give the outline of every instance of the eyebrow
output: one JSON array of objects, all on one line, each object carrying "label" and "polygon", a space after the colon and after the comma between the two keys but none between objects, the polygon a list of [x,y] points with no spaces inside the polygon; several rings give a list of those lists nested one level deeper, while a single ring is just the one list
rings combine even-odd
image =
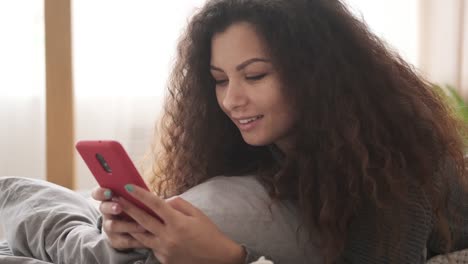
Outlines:
[{"label": "eyebrow", "polygon": [[[252,58],[245,61],[237,66],[236,65],[236,70],[239,71],[243,70],[244,68],[253,63],[258,62],[270,63],[271,62],[269,59],[261,58]],[[225,72],[220,68],[216,67],[212,65],[210,65],[210,69],[217,71]]]}]

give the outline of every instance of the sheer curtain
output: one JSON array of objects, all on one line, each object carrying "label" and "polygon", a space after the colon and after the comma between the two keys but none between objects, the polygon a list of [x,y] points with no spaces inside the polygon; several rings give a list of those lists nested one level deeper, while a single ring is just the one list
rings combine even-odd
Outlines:
[{"label": "sheer curtain", "polygon": [[420,44],[419,32],[420,28],[420,11],[421,2],[426,0],[394,0],[390,1],[386,0],[345,0],[344,2],[356,16],[365,22],[375,34],[384,40],[391,49],[399,52],[406,61],[417,67],[420,65],[420,56],[419,52]]},{"label": "sheer curtain", "polygon": [[[176,48],[176,41],[187,21],[187,17],[205,1],[201,0],[156,1],[152,0],[103,0],[99,1],[87,0],[73,1],[73,28],[76,134],[76,139],[114,139],[120,141],[127,150],[134,162],[139,162],[150,145],[153,134],[153,128],[161,108],[167,79]],[[77,155],[76,160],[77,189],[86,189],[95,185],[94,179],[82,160]]]},{"label": "sheer curtain", "polygon": [[45,72],[44,31],[43,1],[33,0],[22,0],[20,1],[0,1],[0,34],[2,41],[0,41],[0,176],[9,175],[26,176],[45,179],[45,161],[44,157],[45,149],[45,118],[44,114]]},{"label": "sheer curtain", "polygon": [[466,65],[468,62],[466,56],[463,62],[464,50],[468,53],[468,49],[466,40],[468,27],[463,25],[468,12],[466,8],[467,0],[450,0],[446,1],[434,0],[422,0],[420,9],[421,19],[420,37],[422,43],[420,52],[421,56],[420,65],[421,71],[428,76],[432,81],[444,84],[449,84],[457,87],[461,90],[467,85],[462,83],[462,77],[467,74],[468,69]]},{"label": "sheer curtain", "polygon": [[355,11],[357,15],[362,14],[363,18],[376,33],[402,54],[405,59],[416,67],[418,71],[431,81],[443,85],[448,84],[454,86],[468,98],[468,0],[394,0],[390,2],[385,0],[345,0]]},{"label": "sheer curtain", "polygon": [[[45,179],[45,109],[44,105],[45,73],[44,30],[43,1],[35,0],[22,0],[20,1],[0,1],[0,34],[2,41],[0,41],[0,176],[13,175]],[[4,236],[0,228],[0,240]]]}]

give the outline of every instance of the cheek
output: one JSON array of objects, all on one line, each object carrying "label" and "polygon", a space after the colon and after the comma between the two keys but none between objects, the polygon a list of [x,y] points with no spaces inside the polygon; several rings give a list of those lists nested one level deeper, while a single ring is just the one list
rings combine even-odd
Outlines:
[{"label": "cheek", "polygon": [[276,105],[275,110],[275,114],[274,114],[277,118],[278,125],[279,129],[284,130],[286,130],[284,132],[291,130],[292,128],[295,124],[297,120],[297,114],[293,106],[287,102],[283,101],[285,100],[280,100]]},{"label": "cheek", "polygon": [[224,108],[222,103],[224,99],[224,93],[219,89],[215,88],[216,90],[216,96],[217,102],[219,106],[223,111],[224,112],[226,112]]},{"label": "cheek", "polygon": [[291,129],[292,128],[294,123],[294,119],[291,112],[284,108],[278,108],[276,124],[277,124],[278,129],[284,132]]}]

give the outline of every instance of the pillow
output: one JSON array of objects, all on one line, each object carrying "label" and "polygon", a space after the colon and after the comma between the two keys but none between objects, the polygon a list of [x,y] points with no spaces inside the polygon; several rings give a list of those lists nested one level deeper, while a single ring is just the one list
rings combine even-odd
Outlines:
[{"label": "pillow", "polygon": [[192,188],[180,196],[204,212],[219,228],[223,232],[233,240],[245,246],[270,259],[275,263],[322,263],[318,250],[313,246],[312,242],[306,243],[306,235],[303,228],[297,232],[299,225],[296,206],[291,202],[284,201],[278,202],[273,202],[262,184],[253,176],[218,176]]}]

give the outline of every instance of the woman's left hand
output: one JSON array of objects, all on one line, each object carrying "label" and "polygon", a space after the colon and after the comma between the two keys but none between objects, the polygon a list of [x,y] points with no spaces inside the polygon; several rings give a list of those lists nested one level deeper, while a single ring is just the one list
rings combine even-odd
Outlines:
[{"label": "woman's left hand", "polygon": [[134,185],[127,185],[126,188],[133,197],[139,200],[158,215],[165,222],[163,223],[123,198],[118,198],[117,202],[121,205],[123,211],[129,215],[147,231],[146,233],[131,233],[129,234],[146,247],[151,249],[158,260],[163,264],[182,263],[235,263],[237,264],[244,263],[245,253],[243,248],[223,234],[209,218],[201,211],[186,201],[179,197],[175,197],[166,201],[147,191]]}]

